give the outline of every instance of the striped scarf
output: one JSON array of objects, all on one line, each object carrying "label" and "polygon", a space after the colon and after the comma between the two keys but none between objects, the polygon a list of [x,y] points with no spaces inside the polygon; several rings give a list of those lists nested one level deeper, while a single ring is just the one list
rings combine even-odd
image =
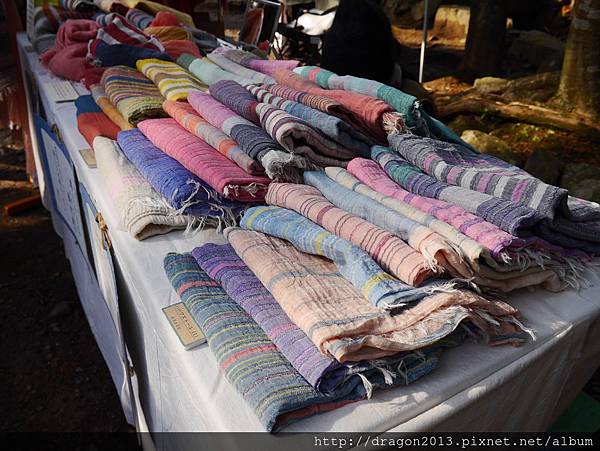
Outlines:
[{"label": "striped scarf", "polygon": [[213,52],[207,55],[208,59],[225,71],[235,74],[246,79],[252,80],[252,83],[257,84],[275,84],[275,79],[272,77],[263,73],[243,66],[231,60],[220,54]]},{"label": "striped scarf", "polygon": [[227,49],[223,47],[219,47],[215,52],[238,64],[248,68],[274,77],[276,70],[292,70],[299,65],[299,61],[295,60],[276,60],[262,59],[249,52],[237,49]]},{"label": "striped scarf", "polygon": [[325,198],[318,189],[307,185],[274,183],[269,188],[266,198],[266,202],[271,205],[293,210],[337,236],[357,246],[367,253],[387,272],[412,286],[419,286],[427,279],[433,277],[433,270],[441,269],[427,262],[422,255],[408,246],[400,239],[388,232],[356,216],[336,207]]},{"label": "striped scarf", "polygon": [[266,431],[275,431],[290,423],[317,413],[334,409],[353,401],[364,399],[366,393],[359,381],[353,386],[344,387],[345,391],[327,395],[319,393],[300,375],[279,351],[265,333],[244,310],[227,295],[224,290],[201,269],[192,255],[170,253],[165,257],[164,268],[169,281],[202,330],[222,372],[256,414]]},{"label": "striped scarf", "polygon": [[174,119],[167,118],[165,119],[153,119],[140,122],[137,127],[155,146],[176,160],[192,173],[207,183],[217,192],[226,198],[246,202],[263,202],[269,180],[267,177],[249,175],[231,161],[205,142],[179,125]]},{"label": "striped scarf", "polygon": [[182,126],[187,130],[206,142],[221,153],[234,162],[242,169],[249,174],[256,175],[260,175],[264,174],[264,168],[240,149],[237,143],[219,129],[213,126],[197,113],[188,103],[165,100],[163,107],[166,112]]},{"label": "striped scarf", "polygon": [[445,185],[444,192],[461,192],[470,197],[468,210],[483,217],[492,216],[494,220],[489,220],[508,232],[520,236],[535,234],[557,245],[582,250],[593,253],[600,252],[600,207],[588,202],[569,199],[567,190],[546,184],[520,169],[490,155],[474,153],[463,146],[418,137],[408,134],[395,134],[389,137],[392,148],[410,163]]},{"label": "striped scarf", "polygon": [[[302,251],[310,254],[327,258],[334,263],[343,277],[347,280],[367,299],[375,306],[387,309],[398,309],[420,300],[437,288],[431,287],[415,288],[399,281],[382,270],[367,252],[330,232],[294,211],[282,207],[251,207],[243,217],[240,226],[245,229],[260,232],[286,240]],[[406,249],[399,249],[392,244],[385,249],[393,255],[389,260],[382,256],[398,273],[403,270],[401,253]],[[408,276],[417,283],[422,281],[428,275],[425,266],[413,261],[409,267]],[[371,250],[376,248],[370,245],[368,237],[364,237],[360,243]],[[382,245],[389,236],[384,238],[379,234],[374,238],[380,240],[377,244]],[[419,258],[408,251],[409,257]]]},{"label": "striped scarf", "polygon": [[387,143],[387,134],[384,125],[387,124],[394,128],[396,119],[385,113],[390,113],[394,111],[388,104],[381,100],[362,94],[341,90],[331,90],[323,89],[313,82],[298,75],[293,72],[278,70],[276,73],[276,79],[279,84],[283,84],[295,89],[308,93],[329,98],[336,101],[353,114],[352,124],[358,127],[360,131],[374,140],[379,143]]},{"label": "striped scarf", "polygon": [[183,53],[177,60],[177,64],[178,64],[187,70],[204,83],[209,86],[221,80],[232,80],[242,85],[253,84],[252,80],[246,79],[235,74],[225,71],[215,64],[211,63],[207,58],[197,58],[192,55]]},{"label": "striped scarf", "polygon": [[371,147],[374,143],[360,132],[354,129],[351,125],[336,117],[294,101],[288,100],[271,94],[268,90],[258,86],[246,86],[246,89],[250,92],[257,98],[259,102],[269,104],[307,122],[310,126],[354,153],[356,155],[369,156]]},{"label": "striped scarf", "polygon": [[270,178],[283,180],[294,181],[301,180],[298,169],[315,168],[307,160],[299,156],[291,155],[283,150],[264,130],[238,115],[209,95],[195,92],[189,95],[188,100],[194,109],[212,125],[220,129],[237,142],[240,147],[249,157],[260,162],[264,168],[266,173]]},{"label": "striped scarf", "polygon": [[120,130],[102,111],[98,106],[91,95],[85,95],[76,99],[75,103],[78,129],[91,148],[95,136],[103,136],[112,139],[116,139],[117,134]]},{"label": "striped scarf", "polygon": [[365,79],[349,75],[339,76],[328,70],[313,66],[306,66],[294,69],[294,72],[316,83],[324,89],[345,90],[370,96],[384,101],[401,114],[408,128],[425,136],[432,136],[447,141],[466,145],[455,132],[436,119],[429,116],[419,107],[416,97],[405,93],[395,88],[373,80]]},{"label": "striped scarf", "polygon": [[[440,266],[446,269],[452,276],[467,278],[473,275],[472,271],[465,263],[461,252],[431,229],[420,224],[409,217],[405,216],[337,183],[322,172],[304,172],[304,182],[314,187],[330,202],[343,212],[347,212],[357,216],[381,228],[390,232],[404,241],[416,252],[423,256],[429,267],[433,270],[437,270]],[[402,264],[411,267],[408,259]]]},{"label": "striped scarf", "polygon": [[127,12],[125,17],[128,21],[139,29],[142,30],[148,27],[155,17],[145,12],[135,8],[130,8]]},{"label": "striped scarf", "polygon": [[171,61],[171,57],[166,53],[152,49],[124,44],[114,44],[110,45],[99,41],[95,47],[94,64],[103,67],[110,67],[120,65],[136,68],[136,64],[138,60],[152,58],[167,61]]},{"label": "striped scarf", "polygon": [[115,123],[121,130],[131,129],[132,127],[123,117],[108,98],[101,84],[95,84],[90,87],[91,95],[98,106],[111,121]]},{"label": "striped scarf", "polygon": [[260,120],[256,110],[258,103],[253,95],[236,82],[229,80],[222,80],[210,85],[209,91],[210,95],[227,107],[249,121],[256,125],[260,125]]},{"label": "striped scarf", "polygon": [[257,109],[263,129],[285,149],[292,154],[302,156],[317,167],[334,166],[345,167],[349,160],[353,157],[352,153],[338,144],[330,140],[302,120],[290,115],[283,111],[264,103],[259,103]]},{"label": "striped scarf", "polygon": [[175,63],[156,59],[144,59],[138,60],[136,65],[137,69],[154,82],[164,97],[168,100],[176,101],[187,99],[188,92],[204,92],[208,88],[200,82],[188,72]]},{"label": "striped scarf", "polygon": [[442,293],[427,297],[410,309],[393,316],[373,306],[344,278],[339,274],[335,265],[328,260],[301,252],[288,242],[256,232],[234,228],[225,230],[225,235],[236,252],[273,296],[292,321],[299,326],[322,352],[328,352],[340,362],[379,358],[407,350],[418,349],[438,341],[452,332],[462,322],[468,319],[476,326],[475,331],[488,338],[492,344],[511,342],[515,344],[524,341],[523,328],[515,325],[518,312],[505,303],[488,301],[470,292],[457,291],[450,293]]},{"label": "striped scarf", "polygon": [[134,125],[143,120],[150,118],[164,117],[167,115],[162,108],[163,98],[160,92],[154,83],[137,70],[124,66],[114,66],[106,69],[101,78],[101,83],[110,101],[117,109],[126,121]]},{"label": "striped scarf", "polygon": [[163,234],[176,229],[184,229],[195,222],[193,217],[177,214],[152,187],[135,167],[123,154],[115,141],[103,137],[99,137],[94,140],[93,145],[97,165],[119,217],[121,225],[135,239],[142,240],[155,235]]},{"label": "striped scarf", "polygon": [[222,226],[235,223],[244,208],[243,204],[225,199],[213,190],[204,182],[186,169],[178,162],[157,148],[137,129],[119,132],[117,140],[123,152],[155,190],[161,194],[172,208],[180,212],[203,218],[201,224]]},{"label": "striped scarf", "polygon": [[113,21],[108,25],[99,29],[95,39],[90,41],[88,47],[88,57],[94,59],[96,52],[96,48],[101,41],[109,45],[120,44],[141,47],[162,52],[164,48],[158,39],[148,36],[142,31],[121,17],[115,17]]}]

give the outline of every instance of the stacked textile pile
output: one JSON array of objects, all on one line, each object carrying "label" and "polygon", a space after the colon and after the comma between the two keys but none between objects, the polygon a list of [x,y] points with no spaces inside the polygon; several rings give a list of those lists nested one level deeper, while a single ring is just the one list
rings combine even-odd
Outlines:
[{"label": "stacked textile pile", "polygon": [[88,26],[87,63],[99,64],[85,77],[93,95],[78,99],[79,129],[93,147],[123,228],[138,240],[171,230],[210,226],[224,229],[227,245],[205,244],[183,254],[168,254],[163,262],[167,277],[202,329],[224,374],[270,432],[299,419],[371,397],[375,389],[406,385],[434,371],[445,349],[472,337],[490,345],[520,345],[532,335],[517,309],[500,299],[506,293],[525,287],[558,291],[580,286],[600,247],[600,206],[568,196],[566,190],[546,185],[520,169],[487,155],[478,155],[445,126],[421,111],[416,99],[381,83],[336,74],[313,67],[297,67],[298,62],[265,60],[245,51],[219,48],[204,55],[195,44],[206,37],[182,16],[149,1],[96,2],[106,14]]}]

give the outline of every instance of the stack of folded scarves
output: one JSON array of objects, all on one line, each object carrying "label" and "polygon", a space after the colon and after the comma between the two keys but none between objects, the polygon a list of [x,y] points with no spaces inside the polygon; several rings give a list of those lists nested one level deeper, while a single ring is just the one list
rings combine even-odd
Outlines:
[{"label": "stack of folded scarves", "polygon": [[164,100],[160,92],[154,83],[137,70],[124,66],[115,66],[106,69],[101,78],[101,83],[109,100],[117,109],[126,121],[135,126],[140,121],[150,118],[164,117],[167,115],[162,108],[162,104]]},{"label": "stack of folded scarves", "polygon": [[104,112],[104,114],[122,130],[131,129],[133,126],[127,122],[116,108],[110,101],[107,96],[102,85],[100,84],[95,84],[90,87],[90,91],[93,98],[98,107]]},{"label": "stack of folded scarves", "polygon": [[400,353],[391,358],[374,361],[342,364],[322,354],[308,338],[290,319],[230,246],[209,245],[195,249],[191,254],[168,254],[164,263],[165,271],[173,287],[203,330],[210,348],[226,376],[253,410],[267,431],[274,432],[295,421],[369,397],[373,388],[409,384],[435,369],[444,344],[412,352]]},{"label": "stack of folded scarves", "polygon": [[303,156],[317,167],[334,166],[344,166],[354,156],[352,152],[330,139],[301,119],[291,115],[282,110],[265,103],[258,103],[253,95],[236,82],[224,80],[211,85],[209,91],[212,96],[223,104],[239,114],[246,119],[256,124],[260,124],[265,131],[286,150],[291,154]]},{"label": "stack of folded scarves", "polygon": [[212,125],[218,128],[232,138],[249,157],[261,163],[266,173],[270,178],[291,181],[299,180],[300,176],[297,170],[302,169],[315,168],[310,162],[301,156],[291,154],[287,152],[268,135],[264,130],[238,115],[208,94],[200,93],[190,93],[188,100],[194,109]]},{"label": "stack of folded scarves", "polygon": [[224,198],[203,181],[189,171],[178,162],[153,145],[138,129],[133,129],[119,132],[117,139],[120,147],[125,155],[151,185],[166,201],[170,206],[178,212],[198,217],[199,226],[208,225],[221,227],[237,223],[239,217],[246,207],[241,203]]}]

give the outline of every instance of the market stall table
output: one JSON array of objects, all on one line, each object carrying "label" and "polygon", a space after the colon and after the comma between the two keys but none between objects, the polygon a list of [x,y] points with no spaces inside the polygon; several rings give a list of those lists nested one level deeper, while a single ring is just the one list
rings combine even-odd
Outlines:
[{"label": "market stall table", "polygon": [[[98,169],[88,167],[79,151],[89,147],[77,130],[75,108],[72,102],[57,103],[50,100],[47,93],[55,78],[39,64],[24,35],[19,35],[19,44],[25,71],[35,80],[48,125],[55,124],[74,167],[76,178],[83,188],[82,209],[98,210],[108,228],[113,260],[108,262],[102,255],[102,234],[93,230],[96,226],[84,212],[82,221],[87,224],[91,245],[75,239],[79,251],[68,252],[79,294],[94,333],[112,374],[130,422],[133,418],[140,428],[152,431],[262,431],[260,423],[243,399],[222,375],[209,349],[205,345],[186,351],[164,317],[162,308],[179,301],[163,271],[163,258],[169,252],[186,252],[207,242],[224,243],[224,238],[213,229],[189,234],[179,231],[138,241],[119,228],[117,217]],[[578,291],[572,290],[556,294],[540,290],[518,292],[510,295],[509,302],[521,310],[527,326],[535,330],[536,338],[518,348],[507,346],[492,348],[483,344],[467,343],[444,353],[438,370],[409,386],[377,391],[370,400],[347,405],[337,410],[308,418],[285,428],[286,432],[309,431],[359,431],[382,432],[457,430],[470,431],[503,431],[546,430],[568,405],[596,369],[600,355],[600,289],[596,275],[589,274],[596,286]],[[119,350],[120,328],[134,369],[133,390],[126,390],[127,373],[114,355]],[[44,174],[41,187],[47,209],[49,204],[48,174]],[[61,228],[54,217],[55,227],[71,249],[73,241]],[[105,302],[111,315],[92,313],[102,307],[97,302]],[[47,150],[37,142],[38,162]],[[83,94],[88,92],[79,84],[77,91]],[[29,92],[31,109],[35,92]],[[84,261],[89,254],[94,255],[85,265]]]}]

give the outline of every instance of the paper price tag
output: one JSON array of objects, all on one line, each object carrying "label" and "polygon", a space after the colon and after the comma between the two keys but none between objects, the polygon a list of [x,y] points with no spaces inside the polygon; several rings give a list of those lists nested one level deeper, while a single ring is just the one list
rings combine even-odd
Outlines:
[{"label": "paper price tag", "polygon": [[163,311],[166,317],[185,349],[188,350],[206,342],[206,340],[201,330],[185,305],[181,302],[163,308]]}]

